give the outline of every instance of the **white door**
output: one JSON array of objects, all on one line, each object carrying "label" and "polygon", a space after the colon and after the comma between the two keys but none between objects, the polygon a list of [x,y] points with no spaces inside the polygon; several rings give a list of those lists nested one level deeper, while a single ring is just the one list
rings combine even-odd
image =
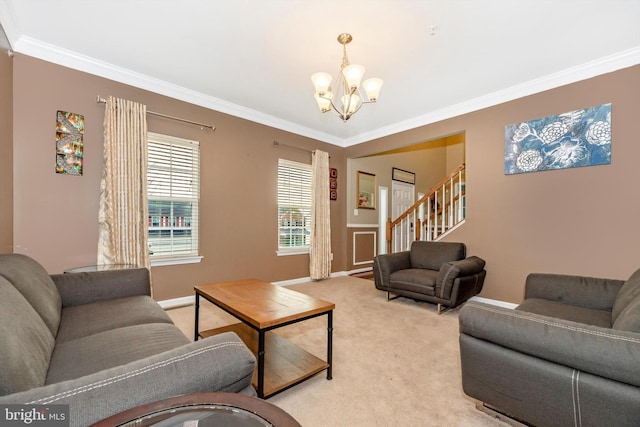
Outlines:
[{"label": "white door", "polygon": [[[415,203],[415,185],[397,181],[392,181],[391,217],[393,221],[397,218]],[[393,231],[393,252],[400,251],[409,250],[411,243],[414,239],[414,222],[415,220],[412,215],[408,215]]]}]

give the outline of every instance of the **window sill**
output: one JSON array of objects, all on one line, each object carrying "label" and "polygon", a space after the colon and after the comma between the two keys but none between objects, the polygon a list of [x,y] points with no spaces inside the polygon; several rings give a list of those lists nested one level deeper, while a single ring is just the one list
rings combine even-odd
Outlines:
[{"label": "window sill", "polygon": [[204,258],[201,256],[186,256],[182,257],[178,257],[156,258],[151,258],[150,263],[151,263],[151,267],[173,265],[184,264],[199,263]]},{"label": "window sill", "polygon": [[309,249],[307,248],[300,248],[302,249],[297,249],[279,250],[276,252],[278,257],[279,256],[300,255],[309,254]]}]

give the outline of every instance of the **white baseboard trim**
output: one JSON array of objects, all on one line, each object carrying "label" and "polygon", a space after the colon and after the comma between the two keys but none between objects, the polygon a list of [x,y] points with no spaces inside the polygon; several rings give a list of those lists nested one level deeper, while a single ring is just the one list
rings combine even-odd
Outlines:
[{"label": "white baseboard trim", "polygon": [[[307,276],[309,277],[305,277],[296,279],[285,280],[285,281],[272,282],[273,285],[280,286],[288,286],[297,284],[306,283],[312,281],[311,277]],[[330,278],[346,276],[350,274],[348,273],[343,271],[341,272],[335,272],[330,274]]]},{"label": "white baseboard trim", "polygon": [[363,268],[354,269],[347,272],[345,273],[348,275],[356,274],[357,273],[368,272],[373,271],[373,267],[371,264],[371,266]]},{"label": "white baseboard trim", "polygon": [[[159,305],[165,310],[184,306],[195,305],[195,296],[188,296],[165,300],[158,301]],[[511,309],[514,309],[519,304],[509,303],[509,302],[474,296],[469,300],[472,300]],[[272,282],[273,285],[280,286],[289,286],[304,283],[311,281],[310,276],[301,278],[275,282]],[[352,274],[371,270],[371,268],[364,268],[362,269],[357,269],[349,271],[344,271],[331,273],[331,277],[339,277],[348,276]]]},{"label": "white baseboard trim", "polygon": [[312,280],[310,277],[305,277],[301,278],[293,279],[288,280],[273,282],[270,283],[276,286],[288,286],[308,282]]},{"label": "white baseboard trim", "polygon": [[177,298],[166,300],[158,301],[158,303],[163,309],[167,309],[176,308],[184,306],[193,305],[195,304],[195,297],[193,294],[192,296],[188,296]]},{"label": "white baseboard trim", "polygon": [[[193,305],[195,304],[195,297],[194,295],[188,296],[165,300],[158,301],[158,304],[165,310],[184,306]],[[308,282],[312,280],[310,277],[305,277],[301,278],[293,279],[282,281],[272,282],[273,285],[280,286],[289,286]],[[331,273],[330,278],[337,277],[347,276],[354,273],[370,270],[370,268],[354,270],[348,272],[343,271]]]},{"label": "white baseboard trim", "polygon": [[512,309],[517,308],[518,304],[497,300],[475,296],[471,298],[470,297],[469,301],[476,301],[502,307]]}]

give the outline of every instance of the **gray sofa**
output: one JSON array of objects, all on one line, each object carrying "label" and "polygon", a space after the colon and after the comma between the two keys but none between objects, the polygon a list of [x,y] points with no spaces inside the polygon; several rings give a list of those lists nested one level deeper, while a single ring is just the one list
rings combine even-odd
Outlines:
[{"label": "gray sofa", "polygon": [[41,265],[27,256],[16,254],[2,254],[0,260],[0,404],[23,404],[36,405],[69,404],[71,426],[84,426],[135,406],[182,394],[212,391],[238,392],[255,395],[251,383],[255,362],[253,354],[234,333],[226,333],[192,343],[174,324],[166,313],[150,296],[149,270],[140,269],[49,275]]},{"label": "gray sofa", "polygon": [[526,278],[525,299],[515,310],[473,301],[467,302],[459,314],[462,381],[464,392],[491,409],[534,426],[640,426],[640,269],[625,281],[620,280],[553,274],[531,274]]},{"label": "gray sofa", "polygon": [[373,268],[375,287],[380,290],[387,291],[387,296],[390,300],[390,293],[401,296],[437,304],[438,314],[441,314],[442,306],[450,308],[456,307],[481,291],[486,274],[484,260],[476,256],[466,257],[466,247],[465,243],[450,242],[414,241],[409,251],[378,255],[374,259]]}]

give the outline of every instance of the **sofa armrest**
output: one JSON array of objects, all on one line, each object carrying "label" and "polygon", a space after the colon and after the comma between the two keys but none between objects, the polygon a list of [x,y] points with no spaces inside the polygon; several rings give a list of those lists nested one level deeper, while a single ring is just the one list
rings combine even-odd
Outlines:
[{"label": "sofa armrest", "polygon": [[624,282],[623,280],[597,278],[571,275],[531,273],[527,278],[525,285],[525,299],[530,298],[544,299],[587,308],[611,311],[616,297]]},{"label": "sofa armrest", "polygon": [[[483,270],[485,265],[485,260],[475,256],[471,256],[462,260],[446,262],[441,266],[436,281],[436,295],[440,297],[440,298],[449,299],[454,285],[454,281],[459,278],[463,278],[480,274]],[[475,285],[475,280],[470,282]],[[482,276],[482,280],[484,280],[484,276]]]},{"label": "sofa armrest", "polygon": [[394,253],[378,255],[374,259],[373,271],[374,275],[374,280],[376,288],[385,290],[389,287],[390,281],[389,277],[391,273],[399,270],[411,268],[410,255],[410,251],[403,251]]},{"label": "sofa armrest", "polygon": [[70,404],[70,426],[86,426],[130,408],[181,394],[218,391],[229,392],[240,392],[255,391],[250,387],[255,365],[255,357],[235,333],[225,333],[184,345],[178,348],[131,363],[72,380],[52,384],[22,392],[0,397],[0,403],[43,405],[50,404]]},{"label": "sofa armrest", "polygon": [[132,296],[145,295],[150,296],[150,274],[148,269],[144,268],[116,270],[90,272],[56,274],[51,276],[59,291],[63,307],[72,306]]},{"label": "sofa armrest", "polygon": [[460,333],[472,336],[522,353],[606,378],[640,387],[640,334],[588,325],[473,301],[469,301],[461,310],[459,316]]}]

